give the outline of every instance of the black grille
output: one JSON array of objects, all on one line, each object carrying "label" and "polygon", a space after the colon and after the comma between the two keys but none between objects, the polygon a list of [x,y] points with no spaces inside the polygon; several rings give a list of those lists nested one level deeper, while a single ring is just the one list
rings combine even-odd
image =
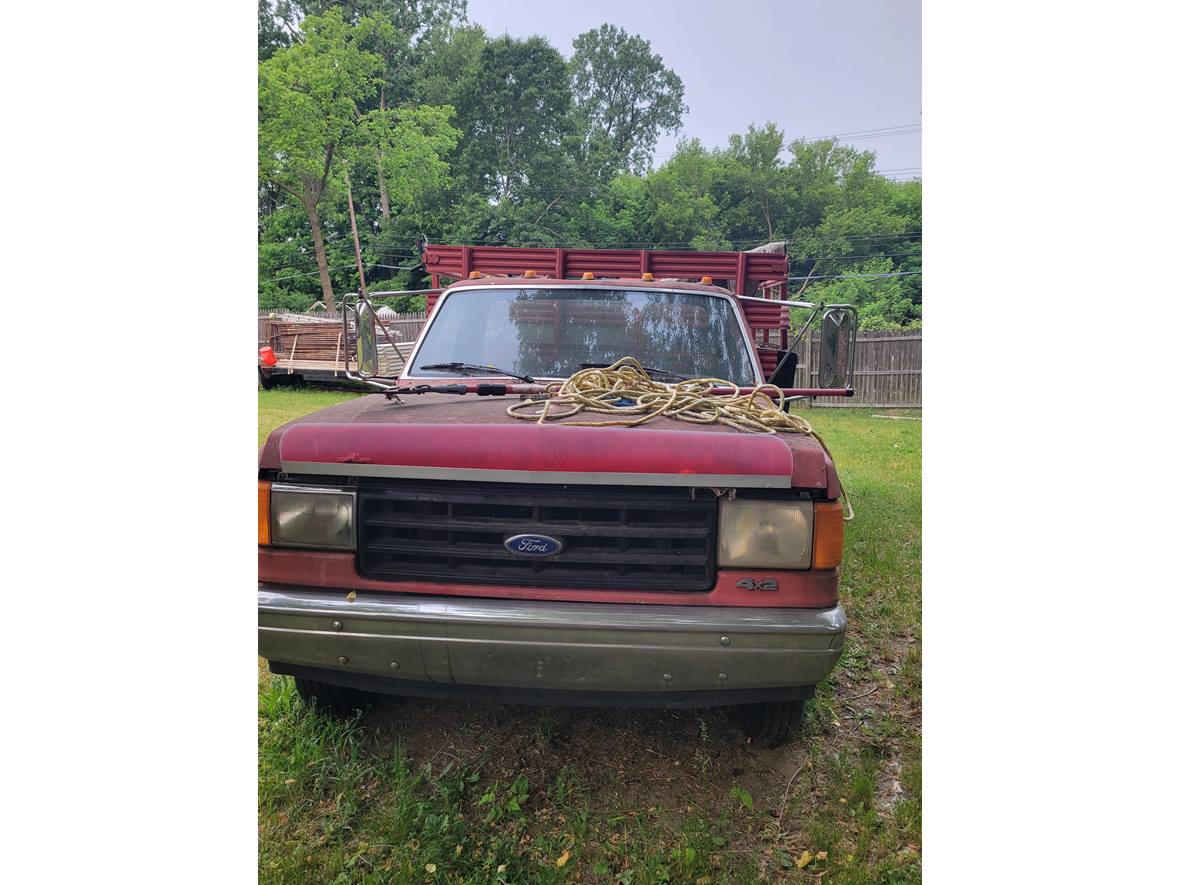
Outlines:
[{"label": "black grille", "polygon": [[[690,489],[614,488],[407,481],[394,483],[365,483],[359,489],[358,567],[363,576],[383,580],[419,580],[528,586],[703,591],[714,585],[717,507],[715,496],[707,490],[692,496]],[[549,557],[527,557],[508,552],[503,542],[510,536],[532,532],[561,539],[563,550]]]}]

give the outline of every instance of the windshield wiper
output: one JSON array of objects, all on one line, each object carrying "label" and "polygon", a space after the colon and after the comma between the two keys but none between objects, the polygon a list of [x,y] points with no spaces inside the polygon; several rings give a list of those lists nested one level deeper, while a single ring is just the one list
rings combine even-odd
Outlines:
[{"label": "windshield wiper", "polygon": [[526,374],[519,374],[496,367],[460,362],[449,362],[425,365],[420,368],[424,370],[441,370],[468,376],[484,372],[492,375],[510,377],[530,384],[535,383],[534,379]]},{"label": "windshield wiper", "polygon": [[[650,366],[642,365],[642,369],[649,374],[657,374],[683,381],[689,380],[688,378],[677,373]],[[579,369],[606,368],[613,364],[607,363],[579,363]]]}]

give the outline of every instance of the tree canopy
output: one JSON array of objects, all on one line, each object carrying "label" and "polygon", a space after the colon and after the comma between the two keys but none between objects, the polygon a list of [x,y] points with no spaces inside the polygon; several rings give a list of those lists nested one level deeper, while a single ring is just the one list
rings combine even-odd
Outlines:
[{"label": "tree canopy", "polygon": [[625,171],[641,172],[650,164],[652,151],[661,132],[678,130],[685,111],[683,83],[678,75],[665,67],[660,56],[653,53],[649,41],[609,24],[604,24],[598,29],[580,34],[574,41],[574,53],[570,62],[571,80],[583,141],[583,158],[590,168],[608,174]]},{"label": "tree canopy", "polygon": [[875,155],[832,139],[786,142],[787,121],[752,123],[716,149],[686,138],[662,164],[654,164],[657,140],[679,130],[687,109],[683,83],[644,38],[607,23],[575,38],[569,60],[543,37],[488,36],[480,25],[467,23],[465,0],[259,0],[259,303],[264,307],[303,309],[358,285],[342,179],[347,168],[358,217],[366,278],[372,289],[417,288],[428,279],[419,261],[422,242],[619,248],[746,249],[771,241],[783,241],[790,259],[791,293],[813,300],[849,301],[860,306],[864,328],[895,328],[921,322],[921,181],[894,181],[876,171]]}]

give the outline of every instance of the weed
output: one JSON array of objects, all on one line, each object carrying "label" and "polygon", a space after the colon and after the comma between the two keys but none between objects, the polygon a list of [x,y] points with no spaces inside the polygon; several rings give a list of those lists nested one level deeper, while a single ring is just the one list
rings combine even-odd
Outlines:
[{"label": "weed", "polygon": [[551,746],[564,732],[569,722],[569,715],[567,710],[563,708],[547,708],[541,708],[537,715],[534,728],[537,741]]},{"label": "weed", "polygon": [[921,695],[922,665],[922,654],[920,642],[907,649],[900,663],[895,684],[895,692],[897,696],[911,703],[918,703]]}]

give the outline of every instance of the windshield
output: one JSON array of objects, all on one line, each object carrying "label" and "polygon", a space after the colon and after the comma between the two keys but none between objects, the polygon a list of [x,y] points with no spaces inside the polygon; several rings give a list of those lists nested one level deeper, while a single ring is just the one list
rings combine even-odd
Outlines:
[{"label": "windshield", "polygon": [[454,376],[457,372],[441,369],[425,370],[420,367],[440,363],[473,363],[541,378],[566,378],[586,364],[610,364],[625,356],[635,357],[642,365],[688,377],[716,377],[747,386],[758,383],[737,315],[729,299],[702,293],[572,287],[562,288],[493,288],[453,291],[445,296],[408,373],[412,377]]}]

